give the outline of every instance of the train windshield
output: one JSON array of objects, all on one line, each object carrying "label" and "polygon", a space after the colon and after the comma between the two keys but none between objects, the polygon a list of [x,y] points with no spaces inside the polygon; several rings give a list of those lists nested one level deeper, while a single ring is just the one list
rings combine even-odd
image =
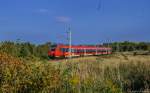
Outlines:
[{"label": "train windshield", "polygon": [[55,51],[55,50],[57,46],[58,45],[51,45],[51,51]]},{"label": "train windshield", "polygon": [[51,50],[51,51],[55,51],[55,48],[54,48],[52,49]]},{"label": "train windshield", "polygon": [[51,48],[53,48],[57,47],[57,45],[51,45]]}]

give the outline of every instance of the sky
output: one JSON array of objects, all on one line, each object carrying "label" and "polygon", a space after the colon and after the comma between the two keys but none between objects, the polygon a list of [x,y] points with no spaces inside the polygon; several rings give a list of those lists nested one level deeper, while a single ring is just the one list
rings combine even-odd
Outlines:
[{"label": "sky", "polygon": [[67,33],[69,26],[72,33],[72,42],[75,44],[92,44],[103,43],[108,41],[112,42],[119,41],[144,41],[149,42],[150,40],[150,0],[0,0],[0,41],[10,40],[11,41],[16,41],[18,38],[21,41],[25,41],[39,44],[40,43],[50,42],[63,43],[67,43]]}]

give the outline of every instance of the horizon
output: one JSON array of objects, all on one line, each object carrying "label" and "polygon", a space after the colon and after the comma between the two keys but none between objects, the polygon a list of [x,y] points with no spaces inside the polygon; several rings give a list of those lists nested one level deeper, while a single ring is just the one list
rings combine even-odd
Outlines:
[{"label": "horizon", "polygon": [[[125,43],[126,42],[138,44],[141,43],[145,43],[150,44],[150,42],[144,41],[115,41],[113,42],[107,42],[93,43],[82,43],[74,44],[74,43],[71,45],[93,45],[91,46],[96,45],[103,45],[107,44],[120,43]],[[20,43],[28,43],[36,45],[41,45],[49,43],[52,45],[57,45],[55,44],[60,45],[69,45],[69,41],[68,43],[63,43],[51,42],[47,41],[47,42],[38,43],[27,41],[23,41],[19,40],[21,41],[13,40],[7,40],[3,41],[0,41],[0,44],[6,42],[18,43],[22,44]]]},{"label": "horizon", "polygon": [[73,44],[93,44],[104,43],[108,41],[115,42],[121,41],[146,42],[150,42],[150,36],[149,38],[150,30],[150,25],[149,27],[150,21],[150,5],[149,7],[150,1],[148,0],[128,0],[124,1],[116,0],[111,1],[109,0],[82,0],[84,1],[78,0],[74,1],[68,0],[42,0],[44,1],[38,0],[28,0],[24,1],[16,0],[2,0],[0,3],[0,41],[15,41],[19,39],[26,42],[31,42],[37,44],[41,44],[46,42],[67,43],[67,35],[68,25],[70,25],[72,33],[72,40]]}]

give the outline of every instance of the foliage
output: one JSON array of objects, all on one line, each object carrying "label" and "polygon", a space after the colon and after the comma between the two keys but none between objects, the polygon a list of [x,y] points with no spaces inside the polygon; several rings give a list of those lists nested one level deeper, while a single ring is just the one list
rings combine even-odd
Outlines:
[{"label": "foliage", "polygon": [[[110,45],[113,49],[113,51],[119,51],[120,53],[120,51],[124,52],[127,51],[131,51],[144,50],[144,51],[149,50],[150,52],[150,43],[146,42],[133,42],[125,41],[123,42],[115,42],[110,44]],[[109,44],[105,44],[103,45],[107,45]]]},{"label": "foliage", "polygon": [[[79,60],[72,60],[65,62],[58,63],[50,62],[23,62],[19,59],[2,52],[0,52],[0,92],[3,93],[126,93],[132,91],[143,91],[150,88],[150,64],[144,60],[142,61],[137,62],[133,60],[130,60],[130,58],[128,55],[128,60],[126,59],[122,56],[109,56],[105,57],[102,56],[97,58],[91,59],[90,58]],[[115,66],[115,61],[117,61],[117,63]],[[113,61],[113,64],[110,62],[109,61]],[[121,60],[121,61],[118,61],[118,59]],[[123,61],[126,61],[125,64]],[[141,57],[142,58],[145,56]]]},{"label": "foliage", "polygon": [[[50,43],[43,44],[39,45],[32,44],[28,42],[14,42],[6,41],[0,43],[0,93],[127,93],[133,91],[144,91],[150,89],[150,66],[149,62],[150,60],[149,55],[145,56],[135,56],[129,55],[124,54],[120,55],[113,54],[115,55],[101,56],[97,57],[78,60],[71,60],[63,62],[57,63],[51,61],[47,61],[48,57],[47,58],[47,53],[50,47]],[[125,41],[127,42],[114,43],[110,44],[113,48],[114,51],[118,51],[118,46],[120,51],[150,50],[150,44],[142,42],[140,43],[136,43]]]},{"label": "foliage", "polygon": [[17,42],[5,41],[6,42],[2,42],[0,46],[0,51],[3,52],[4,52],[11,55],[15,57],[20,57],[28,59],[28,58],[31,59],[34,57],[36,57],[42,59],[48,59],[47,53],[50,47],[50,43],[46,43],[41,45],[38,45],[32,44],[28,42],[19,42],[21,43]]}]

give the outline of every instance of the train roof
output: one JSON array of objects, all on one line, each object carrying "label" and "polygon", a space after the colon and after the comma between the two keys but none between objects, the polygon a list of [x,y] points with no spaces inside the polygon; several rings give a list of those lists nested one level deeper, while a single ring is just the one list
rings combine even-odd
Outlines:
[{"label": "train roof", "polygon": [[[107,47],[107,49],[111,47],[98,46],[94,46],[84,45],[72,45],[71,48],[94,48],[92,49],[97,48],[106,49]],[[56,46],[59,46],[57,47],[65,48],[69,48],[69,45],[64,45],[60,44]]]}]

